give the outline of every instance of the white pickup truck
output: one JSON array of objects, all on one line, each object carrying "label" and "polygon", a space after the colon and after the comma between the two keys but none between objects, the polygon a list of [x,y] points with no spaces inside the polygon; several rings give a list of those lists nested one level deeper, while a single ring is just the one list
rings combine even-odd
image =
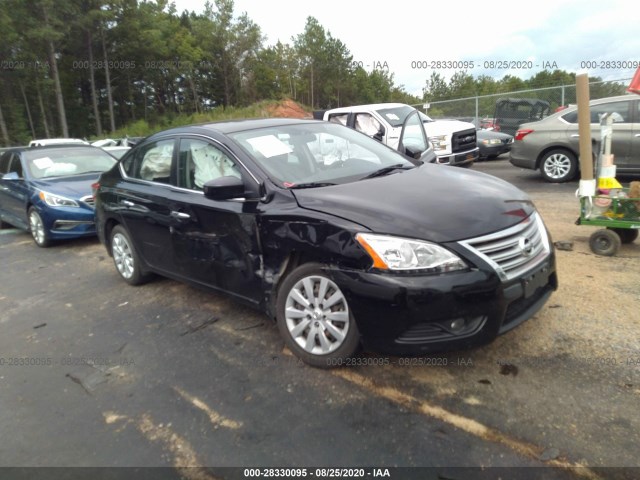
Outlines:
[{"label": "white pickup truck", "polygon": [[[417,109],[408,105],[399,103],[383,103],[336,108],[322,112],[322,120],[339,123],[355,129],[372,137],[392,148],[398,149],[402,128],[407,117]],[[433,161],[437,163],[461,166],[470,166],[479,156],[476,138],[476,130],[473,124],[454,120],[442,120],[434,121],[421,112],[418,113],[435,154]]]}]

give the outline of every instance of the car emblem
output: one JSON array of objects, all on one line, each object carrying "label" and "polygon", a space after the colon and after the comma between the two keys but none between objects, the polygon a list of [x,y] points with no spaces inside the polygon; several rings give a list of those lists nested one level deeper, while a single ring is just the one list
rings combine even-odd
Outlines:
[{"label": "car emblem", "polygon": [[521,251],[522,255],[526,256],[530,256],[533,250],[533,246],[529,238],[525,237],[521,237],[518,242],[518,245]]}]

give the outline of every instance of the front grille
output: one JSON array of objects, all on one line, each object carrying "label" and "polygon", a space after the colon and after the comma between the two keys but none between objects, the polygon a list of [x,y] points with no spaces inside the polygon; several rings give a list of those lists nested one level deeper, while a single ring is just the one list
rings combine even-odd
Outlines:
[{"label": "front grille", "polygon": [[496,233],[459,242],[463,246],[479,256],[492,265],[504,282],[517,277],[528,271],[544,261],[549,255],[551,250],[548,237],[542,220],[538,213],[534,213],[525,220],[514,226]]},{"label": "front grille", "polygon": [[465,151],[476,148],[476,129],[469,129],[459,132],[455,132],[452,136],[452,151],[453,153]]},{"label": "front grille", "polygon": [[95,199],[93,195],[88,195],[86,196],[81,198],[80,200],[90,207],[93,208],[95,208]]}]

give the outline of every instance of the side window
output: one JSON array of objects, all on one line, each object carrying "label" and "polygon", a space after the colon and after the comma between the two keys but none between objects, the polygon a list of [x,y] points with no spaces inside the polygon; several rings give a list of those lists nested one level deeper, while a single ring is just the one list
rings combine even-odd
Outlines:
[{"label": "side window", "polygon": [[355,129],[373,138],[380,131],[381,123],[371,115],[367,113],[358,113],[355,118]]},{"label": "side window", "polygon": [[607,113],[611,113],[613,117],[614,123],[630,123],[629,112],[629,102],[624,101],[622,102],[617,102],[609,103],[593,106],[590,109],[591,123],[599,123],[603,114]]},{"label": "side window", "polygon": [[0,175],[3,175],[9,172],[9,166],[12,154],[8,152],[7,152],[1,155],[0,158]]},{"label": "side window", "polygon": [[14,172],[18,174],[19,178],[23,178],[23,170],[19,155],[13,153],[12,158],[12,159],[9,166],[8,172]]},{"label": "side window", "polygon": [[196,190],[202,190],[205,183],[210,180],[225,176],[234,176],[241,179],[241,170],[231,157],[224,152],[219,148],[208,142],[194,139],[185,138],[180,140],[180,146],[178,164],[178,186],[185,188]]},{"label": "side window", "polygon": [[348,113],[341,113],[339,114],[333,114],[329,116],[329,120],[327,120],[331,123],[338,123],[342,125],[347,125],[348,115]]},{"label": "side window", "polygon": [[151,143],[136,151],[133,158],[128,157],[127,162],[123,165],[129,176],[134,178],[163,183],[171,184],[171,167],[175,140],[171,139]]}]

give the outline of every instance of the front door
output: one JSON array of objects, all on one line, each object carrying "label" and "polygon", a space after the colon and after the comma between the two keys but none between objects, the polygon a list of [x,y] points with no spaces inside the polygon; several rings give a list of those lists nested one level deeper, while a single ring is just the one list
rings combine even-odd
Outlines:
[{"label": "front door", "polygon": [[[176,273],[185,278],[239,297],[254,303],[260,302],[262,296],[261,267],[256,224],[257,197],[258,185],[232,154],[218,142],[202,137],[185,137],[180,140],[177,168],[177,185],[182,193],[175,198],[175,208],[183,214],[183,221],[171,230],[171,241],[175,257]],[[234,176],[244,179],[247,197],[221,201],[209,199],[204,196],[203,187],[206,182],[222,176]]]}]

